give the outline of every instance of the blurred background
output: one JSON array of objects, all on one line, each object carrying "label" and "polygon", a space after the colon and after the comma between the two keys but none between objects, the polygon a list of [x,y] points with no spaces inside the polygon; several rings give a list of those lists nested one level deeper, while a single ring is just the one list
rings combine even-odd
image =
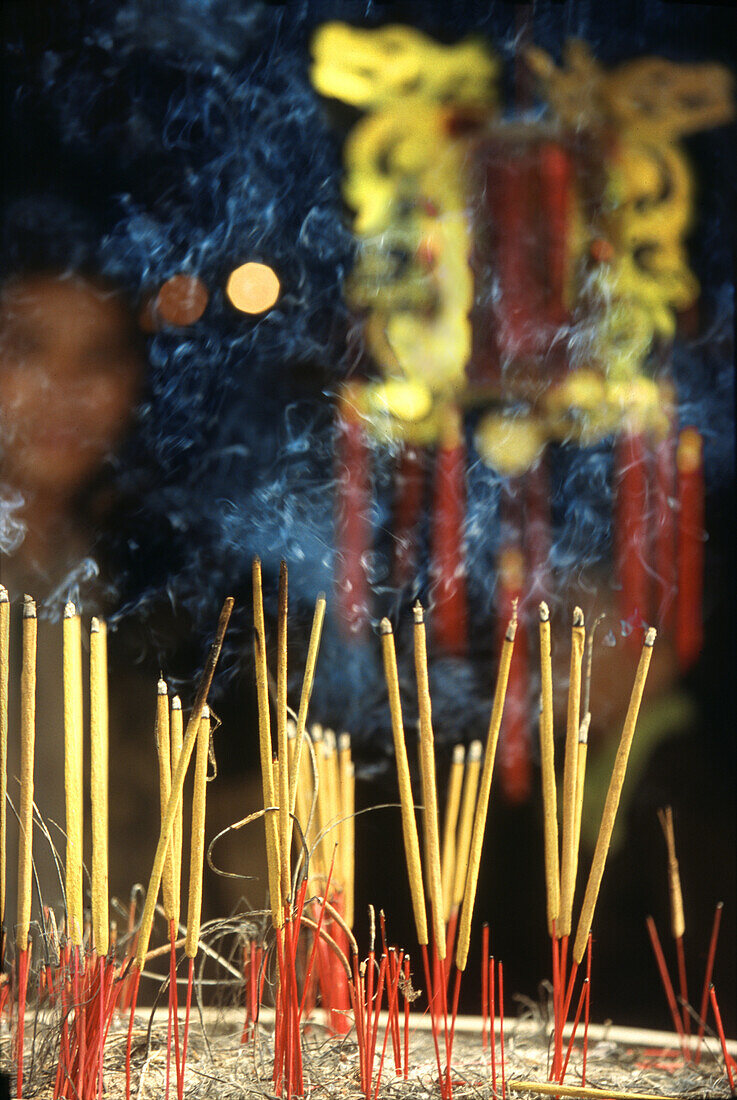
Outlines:
[{"label": "blurred background", "polygon": [[[684,892],[690,989],[700,989],[715,903],[725,902],[716,978],[727,1033],[737,1028],[734,670],[734,126],[730,112],[735,18],[726,7],[682,4],[514,4],[192,3],[31,3],[2,5],[4,67],[0,367],[0,577],[15,606],[27,590],[41,601],[44,636],[39,675],[38,803],[51,820],[63,821],[60,614],[67,599],[111,622],[112,888],[126,900],[132,877],[146,881],[157,830],[153,724],[158,673],[188,702],[224,595],[238,601],[215,691],[217,786],[207,817],[210,837],[260,804],[251,637],[250,560],[262,556],[269,645],[275,645],[276,582],[281,558],[290,566],[290,703],[297,705],[314,598],[327,592],[328,613],[310,715],[315,722],[352,734],[359,809],[397,799],[377,624],[387,614],[396,630],[408,738],[416,740],[410,632],[412,601],[426,605],[441,799],[454,745],[485,737],[501,635],[514,598],[520,598],[522,628],[495,777],[477,910],[508,973],[508,988],[533,999],[550,966],[545,914],[538,730],[537,601],[551,603],[558,735],[564,730],[570,615],[576,603],[597,626],[592,664],[590,753],[581,845],[587,867],[645,625],[661,630],[594,928],[593,1017],[666,1028],[670,1021],[643,922],[652,912],[670,953],[666,853],[656,809],[672,804]],[[396,809],[363,814],[356,822],[356,934],[366,939],[368,903],[385,909],[391,936],[409,945],[413,936]],[[243,894],[258,907],[265,897],[261,829],[223,841],[218,860],[254,881],[209,878],[208,914],[225,915]],[[475,937],[462,1009],[477,1011],[480,934]],[[680,85],[672,69],[627,70],[628,62],[653,55],[685,67]],[[388,43],[361,34],[393,24],[424,33]],[[621,210],[644,219],[643,237],[628,236]],[[338,18],[347,25],[333,42],[320,29]],[[591,54],[563,51],[571,38],[584,40]]]}]

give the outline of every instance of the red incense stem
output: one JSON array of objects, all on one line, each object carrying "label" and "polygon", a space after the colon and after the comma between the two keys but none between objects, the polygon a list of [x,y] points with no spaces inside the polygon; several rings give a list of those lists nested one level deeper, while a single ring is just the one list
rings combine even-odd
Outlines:
[{"label": "red incense stem", "polygon": [[[393,1052],[395,1064],[395,1074],[400,1077],[402,1072],[401,1053],[401,1043],[399,1017],[399,1002],[398,991],[394,1001],[393,1011],[390,1011],[388,1026],[391,1030]],[[403,951],[397,959],[396,948],[390,947],[388,953],[390,982],[398,987],[403,958]]]},{"label": "red incense stem", "polygon": [[81,972],[83,955],[81,947],[75,947],[74,952],[74,974],[75,1028],[77,1036],[78,1052],[78,1095],[82,1096],[84,1083],[84,1069],[86,1054],[86,999],[81,993],[81,984],[83,977]]},{"label": "red incense stem", "polygon": [[421,947],[430,1015],[431,1028],[435,1050],[441,1096],[445,1099],[445,1089],[438,1038],[438,1031],[435,1007],[435,996],[431,976],[427,945],[422,943]]},{"label": "red incense stem", "polygon": [[676,533],[673,503],[676,493],[676,453],[674,435],[670,434],[658,442],[655,452],[654,495],[654,521],[653,552],[658,601],[658,625],[661,630],[668,632],[672,630],[674,623],[678,582],[676,564]]},{"label": "red incense stem", "polygon": [[360,389],[356,386],[346,386],[340,404],[336,443],[337,473],[337,496],[336,539],[338,551],[336,555],[336,593],[342,628],[348,637],[357,640],[365,635],[369,620],[369,603],[368,584],[365,567],[365,555],[371,546],[370,509],[370,454],[358,406]]},{"label": "red incense stem", "polygon": [[436,458],[433,494],[432,529],[432,571],[434,604],[432,622],[434,638],[438,648],[446,655],[461,656],[467,652],[466,568],[463,541],[466,506],[466,460],[462,422],[457,410],[451,407],[445,410]]},{"label": "red incense stem", "polygon": [[422,502],[424,486],[424,475],[421,450],[412,444],[404,444],[401,449],[396,474],[396,492],[394,514],[394,533],[395,537],[394,552],[394,567],[395,583],[400,587],[410,583],[416,574],[417,530],[422,512]]},{"label": "red incense stem", "polygon": [[130,1013],[126,1046],[126,1100],[130,1100],[131,1094],[131,1060],[132,1038],[134,1022],[134,1017],[136,1006],[141,973],[140,969],[133,963],[132,985],[130,989]]},{"label": "red incense stem", "polygon": [[687,1058],[682,1023],[678,1011],[674,992],[657,931],[653,918],[648,915],[646,922],[661,979],[675,1029],[681,1040],[682,1052],[685,1060]]},{"label": "red incense stem", "polygon": [[371,1088],[371,1062],[373,1055],[372,1042],[373,1026],[372,1019],[374,999],[375,961],[375,952],[373,948],[369,951],[366,978],[366,1028],[367,1032],[366,1053],[366,1079],[369,1092]]},{"label": "red incense stem", "polygon": [[489,948],[489,930],[488,923],[484,923],[482,927],[482,953],[481,966],[482,988],[482,1050],[486,1050],[488,1041],[488,1036],[487,1032],[488,1024],[488,970]]},{"label": "red incense stem", "polygon": [[452,1006],[450,1034],[448,1049],[448,1061],[447,1065],[448,1085],[449,1096],[452,1094],[452,1088],[451,1069],[456,1019],[458,1013],[460,988],[462,971],[456,969]]},{"label": "red incense stem", "polygon": [[365,1070],[366,1058],[366,1039],[364,989],[359,967],[358,954],[354,950],[352,958],[354,1001],[354,1010],[357,1042],[359,1053],[359,1063],[361,1079],[361,1086],[364,1096],[366,1092]]},{"label": "red incense stem", "polygon": [[495,1023],[496,1010],[495,999],[495,967],[493,955],[489,960],[489,1000],[490,1022],[490,1042],[491,1070],[493,1085],[493,1092],[496,1096],[497,1079],[496,1072],[496,1056]]},{"label": "red incense stem", "polygon": [[25,1018],[29,961],[27,948],[20,951],[18,955],[18,1009],[16,1043],[17,1059],[17,1089],[16,1094],[18,1098],[22,1098],[23,1082],[24,1047]]},{"label": "red incense stem", "polygon": [[556,935],[556,923],[553,919],[551,936],[552,954],[553,998],[553,1062],[549,1070],[549,1080],[553,1079],[557,1070],[556,1060],[557,1037],[560,991],[560,975],[559,942]]},{"label": "red incense stem", "polygon": [[[646,563],[649,555],[647,538],[648,488],[647,453],[644,434],[627,429],[616,445],[616,472],[618,476],[616,522],[617,568],[621,586],[620,599],[620,617],[634,626],[649,619],[649,578]],[[639,636],[632,630],[628,636],[632,645],[640,646]]]},{"label": "red incense stem", "polygon": [[704,490],[701,436],[695,428],[687,427],[680,434],[677,452],[679,514],[678,521],[678,593],[676,619],[676,649],[681,669],[688,669],[700,654],[703,640],[702,598],[704,558]]},{"label": "red incense stem", "polygon": [[688,997],[683,936],[676,937],[677,962],[679,979],[679,990],[681,1002],[681,1008],[684,1032],[686,1036],[690,1036],[691,1032],[690,1025],[690,1017],[688,1009]]},{"label": "red incense stem", "polygon": [[178,1100],[182,1100],[183,1096],[185,1076],[190,1017],[191,1002],[193,986],[194,964],[194,958],[189,958],[188,976],[185,1009],[185,1017],[183,1033],[181,1057],[181,1073],[178,1083]]},{"label": "red incense stem", "polygon": [[404,996],[405,996],[404,1011],[404,1063],[403,1076],[406,1081],[408,1078],[409,1038],[409,1030],[411,1005],[409,995],[409,985],[411,977],[410,960],[410,956],[405,956],[404,967],[404,976],[406,984]]},{"label": "red incense stem", "polygon": [[388,986],[388,1015],[387,1026],[385,1030],[380,1060],[377,1072],[376,1084],[374,1094],[374,1100],[378,1100],[379,1089],[384,1065],[388,1037],[392,1020],[395,1012],[398,999],[398,986],[399,970],[396,966],[392,969],[390,964],[388,968],[390,979]]},{"label": "red incense stem", "polygon": [[582,1084],[585,1088],[586,1080],[587,1059],[588,1053],[588,1039],[590,1012],[591,976],[592,940],[591,932],[588,939],[587,952],[586,996],[585,1009],[583,1047],[582,1070]]},{"label": "red incense stem", "polygon": [[727,1050],[725,1033],[713,983],[711,983],[709,992],[718,1035],[720,1040],[727,1074],[732,1094],[735,1090],[735,1085],[732,1070],[732,1060]]},{"label": "red incense stem", "polygon": [[321,941],[321,933],[329,890],[335,862],[335,853],[334,851],[326,883],[325,891],[319,908],[312,948],[305,976],[303,992],[297,1020],[301,1021],[316,955]]},{"label": "red incense stem", "polygon": [[[369,1054],[367,1072],[367,1079],[369,1091],[367,1100],[370,1100],[370,1094],[372,1081],[377,1039],[379,1018],[384,989],[387,964],[387,956],[383,954],[380,962],[378,980],[373,1009],[374,1016],[369,1047]],[[369,1002],[369,1014],[372,1007]]]},{"label": "red incense stem", "polygon": [[499,993],[500,1038],[501,1085],[502,1087],[502,1097],[506,1097],[505,1064],[504,1031],[504,1004],[503,981],[503,964],[499,960],[498,967]]},{"label": "red incense stem", "polygon": [[580,993],[579,1000],[574,1020],[573,1026],[560,1076],[559,1083],[562,1085],[564,1081],[569,1061],[573,1047],[577,1030],[585,1000],[587,985],[587,979],[584,979]]},{"label": "red incense stem", "polygon": [[706,1025],[706,1019],[708,1008],[709,988],[711,984],[723,906],[721,901],[716,905],[711,934],[701,1001],[699,1013],[700,1019],[698,1034],[698,1044],[695,1059],[697,1065],[700,1061],[703,1038]]}]

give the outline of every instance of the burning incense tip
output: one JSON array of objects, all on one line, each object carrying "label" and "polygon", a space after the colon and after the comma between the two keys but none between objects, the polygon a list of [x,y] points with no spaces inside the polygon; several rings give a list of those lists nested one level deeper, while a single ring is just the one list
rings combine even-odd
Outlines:
[{"label": "burning incense tip", "polygon": [[453,747],[452,762],[455,764],[463,764],[465,757],[465,750],[463,744],[458,744]]},{"label": "burning incense tip", "polygon": [[24,597],[23,618],[28,619],[34,619],[37,617],[36,602],[30,595],[26,594]]},{"label": "burning incense tip", "polygon": [[172,710],[181,710],[182,706],[180,696],[176,695],[172,699],[171,704]]},{"label": "burning incense tip", "polygon": [[647,630],[643,644],[646,646],[653,647],[657,634],[656,629],[651,627]]},{"label": "burning incense tip", "polygon": [[513,606],[513,615],[509,622],[505,636],[505,640],[508,642],[513,642],[515,638],[518,623],[517,616],[517,602],[515,599]]},{"label": "burning incense tip", "polygon": [[100,632],[100,623],[98,617],[92,617],[90,624],[90,633],[95,634]]},{"label": "burning incense tip", "polygon": [[9,602],[9,598],[7,590],[3,585],[0,585],[0,603],[5,603]]},{"label": "burning incense tip", "polygon": [[65,604],[63,616],[66,620],[67,619],[75,617],[76,613],[76,607],[72,601],[69,601]]},{"label": "burning incense tip", "polygon": [[210,717],[210,709],[207,704],[203,706],[201,713],[201,718],[206,719]]},{"label": "burning incense tip", "polygon": [[379,625],[379,630],[381,635],[389,635],[393,633],[391,624],[388,618],[384,617],[381,621]]},{"label": "burning incense tip", "polygon": [[591,717],[591,713],[587,711],[582,721],[579,731],[578,740],[580,744],[587,744]]},{"label": "burning incense tip", "polygon": [[339,735],[338,742],[338,747],[340,752],[344,752],[350,749],[351,745],[351,741],[350,734],[344,732]]},{"label": "burning incense tip", "polygon": [[579,628],[584,626],[584,615],[582,609],[576,605],[573,612],[573,626]]},{"label": "burning incense tip", "polygon": [[413,606],[413,614],[415,623],[420,624],[424,621],[424,611],[418,599]]},{"label": "burning incense tip", "polygon": [[475,740],[470,743],[468,754],[468,761],[471,762],[480,760],[483,752],[483,746],[481,740]]},{"label": "burning incense tip", "polygon": [[539,604],[539,616],[541,622],[548,622],[550,617],[549,607],[544,601]]},{"label": "burning incense tip", "polygon": [[159,679],[157,686],[157,694],[161,696],[168,694],[168,688],[167,684],[163,679]]}]

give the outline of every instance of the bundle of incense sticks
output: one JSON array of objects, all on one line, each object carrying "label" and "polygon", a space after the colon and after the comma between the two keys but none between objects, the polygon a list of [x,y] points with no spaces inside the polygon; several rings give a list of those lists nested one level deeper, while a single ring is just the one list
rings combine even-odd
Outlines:
[{"label": "bundle of incense sticks", "polygon": [[[69,843],[65,878],[67,903],[59,930],[52,910],[43,910],[43,932],[50,949],[44,964],[30,970],[31,893],[34,799],[36,607],[25,597],[22,626],[19,894],[12,979],[0,987],[0,1014],[10,1005],[14,1022],[18,1097],[23,1094],[27,991],[56,1008],[59,1027],[53,1096],[90,1100],[103,1094],[106,1045],[116,1007],[129,1010],[125,1067],[126,1097],[132,1096],[133,1039],[139,982],[149,958],[168,955],[169,1000],[165,1088],[184,1098],[195,960],[200,952],[214,953],[201,939],[205,804],[211,722],[207,699],[234,601],[226,600],[185,729],[181,702],[161,679],[151,697],[159,772],[160,832],[139,921],[133,896],[128,937],[118,938],[110,918],[107,886],[108,724],[106,628],[99,618],[89,624],[90,686],[88,705],[92,823],[91,922],[86,922],[81,891],[84,718],[82,621],[73,605],[67,605],[63,624],[66,822]],[[411,1000],[415,1000],[408,954],[388,942],[384,913],[379,913],[380,956],[373,913],[370,948],[363,962],[353,932],[354,775],[350,739],[307,722],[325,606],[317,599],[296,720],[290,724],[287,696],[287,571],[281,567],[276,643],[276,758],[271,739],[272,716],[259,562],[254,562],[254,631],[264,795],[263,817],[268,860],[272,933],[249,945],[247,1036],[256,1034],[268,951],[276,960],[272,1087],[277,1096],[305,1096],[302,1041],[316,985],[329,1012],[334,1032],[355,1027],[361,1090],[367,1100],[377,1100],[390,1042],[397,1076],[408,1077]],[[452,1059],[461,977],[467,963],[480,864],[516,626],[514,610],[503,638],[486,742],[453,748],[444,814],[439,803],[423,608],[414,608],[415,675],[419,717],[422,830],[421,846],[407,752],[392,627],[385,618],[380,630],[400,793],[402,829],[441,1097],[450,1100],[454,1087]],[[580,913],[569,971],[567,959],[575,886],[586,761],[592,643],[578,608],[573,616],[561,829],[556,804],[549,612],[541,605],[542,716],[541,723],[548,929],[553,943],[553,1057],[549,1083],[511,1080],[505,1054],[503,964],[491,956],[489,927],[482,930],[482,1044],[487,1040],[493,1095],[504,1095],[509,1087],[574,1095],[565,1078],[580,1021],[584,1029],[581,1097],[600,1095],[585,1087],[591,964],[591,927],[654,640],[654,630],[646,632]],[[687,990],[682,975],[683,918],[672,815],[667,809],[661,817],[667,847],[673,931],[679,956],[680,1012],[671,988],[675,1026],[685,1028]],[[10,609],[7,593],[0,586],[0,783],[5,791]],[[694,1064],[700,1059],[708,1002],[720,1040],[728,1079],[734,1078],[712,977],[721,909],[718,905],[709,953]],[[184,781],[194,755],[186,928],[179,923],[182,894],[182,804]],[[588,960],[566,1048],[562,1043],[579,967],[585,954]],[[177,973],[181,951],[188,964],[183,1022],[177,1004]],[[168,943],[149,951],[155,913],[163,915]],[[0,907],[4,915],[5,817],[1,815]],[[650,919],[656,956],[663,953]],[[384,1006],[388,1013],[381,1040],[380,1017]],[[399,994],[404,998],[403,1035]]]},{"label": "bundle of incense sticks", "polygon": [[[91,923],[84,918],[84,749],[83,626],[75,605],[66,603],[63,621],[63,668],[66,825],[65,909],[60,935],[52,909],[45,907],[41,915],[42,936],[51,948],[38,979],[37,997],[60,1009],[61,1022],[53,1097],[89,1100],[102,1095],[105,1044],[116,1007],[125,1000],[131,1008],[127,1062],[127,1087],[130,1094],[130,1039],[139,980],[146,959],[159,890],[164,878],[164,911],[170,930],[173,975],[176,971],[174,929],[178,927],[181,880],[181,800],[185,775],[196,740],[197,754],[194,783],[185,954],[190,960],[183,1047],[179,1048],[174,981],[172,999],[178,1096],[183,1096],[183,1078],[193,974],[191,965],[198,951],[203,868],[205,789],[210,729],[209,711],[205,703],[234,601],[226,600],[184,737],[181,704],[175,697],[169,713],[166,683],[159,682],[156,731],[159,758],[162,825],[142,919],[128,954],[120,958],[114,924],[110,920],[108,886],[108,688],[106,623],[93,617],[89,625],[89,744],[91,825]],[[28,595],[23,601],[20,746],[20,785],[17,913],[13,988],[16,992],[16,1095],[22,1098],[24,1085],[25,1020],[30,971],[34,820],[34,783],[37,622],[35,601]],[[0,821],[0,910],[5,924],[5,893],[7,756],[10,606],[7,591],[0,586],[0,762],[2,798]]]}]

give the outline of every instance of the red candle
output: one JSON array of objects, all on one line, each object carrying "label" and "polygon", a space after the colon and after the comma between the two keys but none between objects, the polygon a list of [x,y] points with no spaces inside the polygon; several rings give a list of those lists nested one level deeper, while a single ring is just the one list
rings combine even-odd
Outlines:
[{"label": "red candle", "polygon": [[[516,804],[526,801],[530,794],[531,784],[527,641],[524,619],[520,614],[508,682],[502,730],[499,746],[499,767],[502,789],[508,802]],[[497,602],[499,630],[504,633],[515,601],[521,602],[525,587],[524,560],[521,552],[515,548],[508,547],[500,553],[498,569],[499,597]]]},{"label": "red candle", "polygon": [[[616,450],[615,475],[617,482],[617,497],[615,527],[617,570],[621,586],[620,599],[620,616],[633,627],[648,621],[650,588],[648,570],[648,525],[647,521],[648,487],[647,453],[644,434],[627,429],[618,441]],[[640,644],[640,638],[631,632],[629,636],[636,645]]]},{"label": "red candle", "polygon": [[657,609],[657,619],[659,630],[672,631],[675,615],[677,584],[676,561],[676,530],[674,509],[676,494],[676,447],[674,435],[670,434],[658,442],[655,450],[653,524],[653,563],[656,575]]},{"label": "red candle", "polygon": [[454,407],[445,410],[436,460],[432,518],[432,573],[434,606],[432,618],[434,637],[439,650],[448,655],[463,655],[467,648],[466,573],[463,539],[466,499],[465,470],[465,451],[460,414]]},{"label": "red candle", "polygon": [[678,586],[676,618],[676,649],[681,668],[686,669],[692,665],[700,653],[703,640],[702,606],[704,551],[704,486],[701,436],[694,427],[685,427],[680,434],[677,447],[678,501],[679,506],[677,541]]},{"label": "red candle", "polygon": [[336,445],[336,464],[337,494],[335,582],[339,619],[346,635],[357,640],[365,635],[369,619],[369,596],[365,562],[365,556],[371,545],[371,530],[369,517],[370,499],[370,454],[358,405],[359,388],[354,385],[344,387],[339,406]]},{"label": "red candle", "polygon": [[396,475],[396,491],[394,524],[395,548],[394,568],[395,582],[398,586],[404,586],[414,580],[416,570],[417,528],[421,516],[424,485],[424,476],[421,449],[406,443],[402,448],[398,459]]},{"label": "red candle", "polygon": [[568,260],[568,240],[571,170],[571,163],[567,152],[559,145],[552,143],[543,143],[539,156],[539,173],[540,181],[539,206],[543,224],[543,238],[545,242],[546,302],[546,317],[554,326],[562,325],[567,315],[565,300]]}]

